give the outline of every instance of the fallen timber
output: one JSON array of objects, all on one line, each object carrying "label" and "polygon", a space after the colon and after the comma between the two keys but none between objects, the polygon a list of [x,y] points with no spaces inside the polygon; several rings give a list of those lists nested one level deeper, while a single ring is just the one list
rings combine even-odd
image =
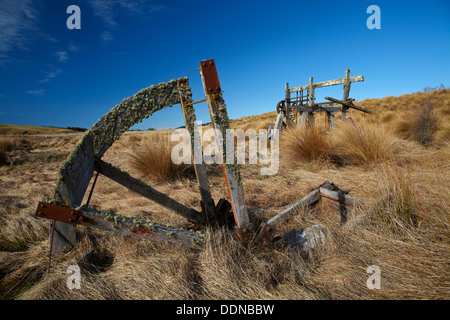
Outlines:
[{"label": "fallen timber", "polygon": [[[202,233],[164,225],[148,220],[138,219],[114,213],[107,211],[103,211],[83,206],[75,208],[66,207],[51,200],[47,200],[47,202],[40,202],[37,209],[36,216],[43,218],[61,219],[64,223],[84,225],[87,225],[95,228],[120,234],[127,236],[133,236],[157,242],[163,242],[185,246],[191,248],[198,248],[205,242],[205,237]],[[56,217],[55,212],[60,212]]]},{"label": "fallen timber", "polygon": [[332,207],[341,214],[341,225],[344,225],[347,221],[348,207],[354,207],[356,202],[355,198],[348,196],[344,191],[340,189],[330,180],[315,188],[307,195],[267,221],[260,226],[259,235],[257,235],[255,242],[261,242],[265,244],[272,242],[279,229],[279,225],[286,223],[296,213],[303,209],[315,206],[319,201],[323,199],[331,203]]}]

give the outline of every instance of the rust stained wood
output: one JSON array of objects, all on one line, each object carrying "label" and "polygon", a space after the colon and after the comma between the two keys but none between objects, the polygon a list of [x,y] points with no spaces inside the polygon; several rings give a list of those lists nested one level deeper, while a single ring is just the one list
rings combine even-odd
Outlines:
[{"label": "rust stained wood", "polygon": [[[223,145],[219,147],[221,153],[222,165],[225,179],[236,224],[238,228],[245,228],[249,225],[249,221],[247,209],[239,166],[236,162],[236,156],[233,163],[226,163],[226,140],[228,139],[223,138]],[[227,113],[226,106],[222,92],[214,92],[213,88],[209,88],[208,84],[213,82],[208,77],[218,78],[216,67],[214,60],[201,61],[200,68],[200,73],[210,115],[213,127],[221,133],[222,137],[226,137],[226,130],[230,128],[229,119]],[[216,135],[216,141],[220,141]]]},{"label": "rust stained wood", "polygon": [[202,201],[202,207],[208,218],[213,221],[215,213],[215,208],[213,199],[212,199],[210,187],[204,163],[196,163],[194,154],[201,154],[202,151],[201,146],[201,138],[195,127],[196,116],[194,108],[191,106],[194,104],[191,97],[184,97],[181,88],[188,85],[188,79],[179,82],[180,91],[179,92],[184,122],[186,127],[189,132],[191,139],[191,149],[192,161],[199,186],[200,193]]},{"label": "rust stained wood", "polygon": [[[61,168],[59,174],[54,194],[55,200],[74,207],[80,206],[93,173],[95,158],[100,158],[117,139],[132,126],[159,110],[180,103],[178,88],[177,84],[179,79],[171,81],[143,89],[133,96],[125,99],[101,118],[94,125],[80,140]],[[76,235],[74,227],[69,224],[57,221],[55,225],[55,231],[52,243],[52,254],[60,253],[64,247],[74,245],[76,241]],[[183,88],[185,96],[191,96],[190,87]]]},{"label": "rust stained wood", "polygon": [[184,217],[194,223],[201,224],[205,223],[204,219],[200,212],[185,206],[166,195],[154,189],[140,180],[135,178],[115,167],[101,160],[96,160],[96,170],[105,176],[114,181],[143,196],[159,204]]},{"label": "rust stained wood", "polygon": [[[320,82],[314,84],[314,88],[318,88],[343,84],[344,84],[345,80],[345,78],[341,78],[343,79],[337,79],[328,81]],[[362,75],[358,76],[354,76],[349,78],[350,83],[357,82],[362,82],[364,81],[364,77],[365,76]],[[291,88],[290,91],[292,93],[298,91],[306,90],[310,88],[309,84],[297,87]]]}]

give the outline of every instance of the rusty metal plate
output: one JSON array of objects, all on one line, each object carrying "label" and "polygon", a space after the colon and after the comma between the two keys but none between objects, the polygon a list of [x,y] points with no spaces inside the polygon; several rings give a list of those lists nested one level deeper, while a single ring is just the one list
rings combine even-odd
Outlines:
[{"label": "rusty metal plate", "polygon": [[221,88],[219,80],[215,63],[214,59],[210,59],[212,60],[207,60],[201,61],[201,68],[205,82],[205,85],[207,89],[208,93],[219,93],[221,92]]},{"label": "rusty metal plate", "polygon": [[39,202],[35,215],[37,217],[49,219],[66,223],[75,224],[77,221],[79,215],[79,211],[70,208],[44,202]]}]

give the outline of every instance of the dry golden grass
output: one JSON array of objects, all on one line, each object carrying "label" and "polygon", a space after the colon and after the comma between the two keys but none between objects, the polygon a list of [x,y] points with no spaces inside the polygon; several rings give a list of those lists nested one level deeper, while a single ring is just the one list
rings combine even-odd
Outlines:
[{"label": "dry golden grass", "polygon": [[399,146],[395,138],[384,126],[375,124],[370,124],[366,121],[361,121],[354,123],[350,121],[342,122],[332,135],[335,155],[343,159],[345,163],[356,164],[367,164],[390,160],[394,160],[399,151]]},{"label": "dry golden grass", "polygon": [[[299,141],[322,150],[319,156],[307,157],[301,146],[288,152],[298,154],[281,165],[278,174],[271,176],[260,176],[259,165],[242,165],[241,170],[247,204],[252,221],[266,221],[328,179],[360,200],[361,204],[349,214],[349,224],[339,227],[339,215],[324,203],[312,209],[298,211],[285,229],[322,225],[325,235],[325,245],[307,255],[288,248],[244,246],[226,229],[204,230],[209,240],[202,249],[194,250],[127,237],[82,227],[78,228],[81,241],[72,251],[52,259],[52,272],[48,273],[48,221],[33,217],[37,203],[45,196],[52,196],[58,170],[67,154],[75,145],[76,140],[34,139],[25,147],[13,147],[9,153],[13,166],[0,166],[0,297],[7,299],[448,299],[450,282],[450,236],[449,232],[450,216],[450,143],[445,132],[449,128],[448,89],[442,91],[367,100],[359,105],[375,110],[374,116],[365,116],[353,111],[349,112],[357,125],[346,124],[337,119],[337,130],[331,133],[320,130],[293,134],[286,132],[282,134],[281,153],[295,143],[300,135],[312,135],[311,141]],[[190,227],[183,218],[100,175],[90,205],[139,218],[147,218],[178,227]],[[395,131],[395,125],[404,117],[396,111],[409,112],[409,106],[418,106],[431,96],[435,113],[440,121],[432,143],[427,147]],[[129,171],[133,175],[144,176],[139,169],[148,165],[145,160],[142,166],[132,167],[128,154],[153,146],[148,152],[154,160],[158,144],[167,151],[163,135],[148,136],[137,134],[123,137],[104,155],[105,160]],[[157,189],[184,204],[199,209],[198,187],[194,176],[158,182]],[[220,169],[208,167],[213,199],[228,198]],[[233,128],[254,128],[275,121],[275,113],[234,120]],[[67,290],[67,267],[74,264],[80,265],[82,277],[81,290]],[[369,290],[365,284],[369,276],[365,269],[373,264],[381,268],[381,290]],[[342,156],[340,166],[334,165],[336,154]],[[322,124],[323,116],[318,116],[316,123]]]},{"label": "dry golden grass", "polygon": [[280,140],[281,154],[286,160],[295,162],[302,161],[324,160],[329,159],[332,155],[332,147],[329,135],[324,129],[318,126],[306,127],[301,127],[297,126],[288,130],[282,135]]},{"label": "dry golden grass", "polygon": [[171,153],[174,143],[171,142],[170,135],[165,133],[155,132],[144,135],[146,136],[141,139],[130,137],[129,140],[135,142],[139,141],[139,144],[135,144],[131,151],[128,153],[130,166],[138,172],[144,177],[150,179],[160,182],[175,179],[181,176],[187,169],[187,165],[182,164],[178,165],[173,162],[171,158]]}]

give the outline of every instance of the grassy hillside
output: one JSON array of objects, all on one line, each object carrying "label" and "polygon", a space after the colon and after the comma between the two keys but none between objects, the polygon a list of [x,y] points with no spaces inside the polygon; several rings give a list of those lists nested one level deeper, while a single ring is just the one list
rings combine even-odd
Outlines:
[{"label": "grassy hillside", "polygon": [[76,131],[68,129],[51,127],[31,126],[22,125],[0,124],[0,135],[37,135],[41,134],[48,135],[64,134],[81,133]]},{"label": "grassy hillside", "polygon": [[[76,139],[23,138],[4,141],[5,164],[0,166],[0,296],[4,299],[448,299],[450,282],[450,135],[450,89],[361,101],[356,104],[374,111],[374,115],[363,115],[355,110],[348,113],[354,122],[344,122],[338,117],[336,131],[325,131],[325,115],[317,116],[315,130],[292,129],[281,134],[279,172],[271,176],[262,176],[259,171],[265,165],[241,165],[241,173],[249,215],[255,223],[268,220],[324,182],[331,180],[361,203],[349,215],[350,226],[340,227],[340,215],[324,202],[310,210],[300,210],[280,232],[320,224],[325,234],[325,242],[318,250],[303,254],[289,248],[246,246],[239,242],[229,229],[199,229],[207,234],[209,241],[202,249],[196,250],[121,236],[88,228],[78,227],[80,242],[72,251],[52,259],[52,272],[48,274],[49,222],[33,217],[37,204],[44,196],[52,197],[59,169],[65,157],[75,147]],[[106,153],[103,159],[123,169],[184,204],[200,211],[200,198],[195,173],[165,165],[172,147],[165,139],[171,131],[165,130],[147,134],[122,136]],[[183,218],[100,175],[90,205],[101,209],[184,228],[195,228]],[[228,198],[220,165],[207,166],[213,199]],[[267,128],[268,123],[276,121],[273,112],[237,119],[231,125],[235,128]],[[80,265],[82,278],[80,290],[69,290],[66,286],[68,265]],[[369,290],[365,284],[369,276],[366,270],[370,265],[378,265],[381,271],[381,290]]]}]

